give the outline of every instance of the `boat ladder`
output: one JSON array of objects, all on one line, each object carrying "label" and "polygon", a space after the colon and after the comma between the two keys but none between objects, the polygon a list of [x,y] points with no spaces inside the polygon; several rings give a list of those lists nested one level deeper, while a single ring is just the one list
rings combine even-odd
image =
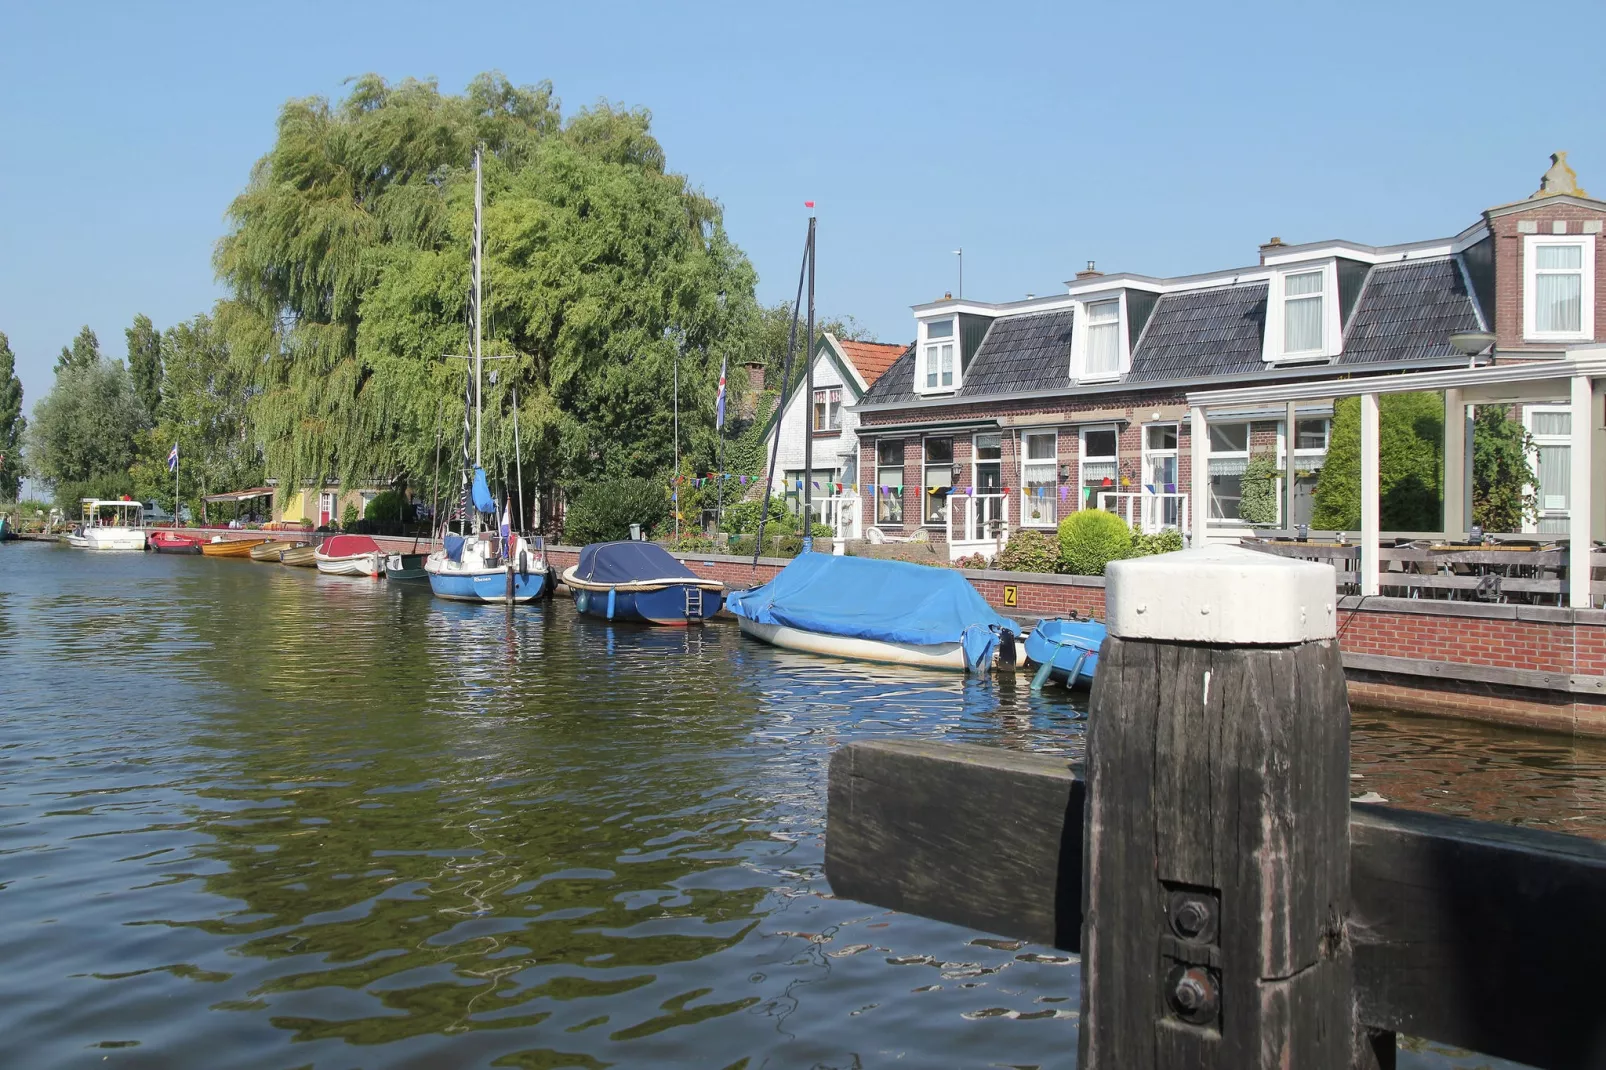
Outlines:
[{"label": "boat ladder", "polygon": [[685,616],[688,621],[701,621],[703,617],[703,591],[701,587],[695,586],[688,586],[685,590]]}]

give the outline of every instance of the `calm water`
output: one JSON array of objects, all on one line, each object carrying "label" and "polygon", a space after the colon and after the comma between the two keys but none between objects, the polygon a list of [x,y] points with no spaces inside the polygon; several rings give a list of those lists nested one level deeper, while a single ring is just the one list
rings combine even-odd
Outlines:
[{"label": "calm water", "polygon": [[[689,633],[613,626],[578,618],[566,604],[508,610],[438,603],[425,590],[242,561],[85,553],[42,544],[0,547],[0,1062],[15,1066],[286,1067],[1061,1067],[1075,1064],[1078,965],[1075,957],[831,898],[821,872],[827,756],[845,739],[891,733],[1079,755],[1079,711],[1059,689],[1034,698],[1021,677],[990,683],[821,660],[756,646],[727,624]],[[1355,783],[1395,802],[1606,837],[1606,748],[1425,720],[1356,714]],[[1409,1068],[1499,1065],[1432,1047],[1401,1057]]]}]

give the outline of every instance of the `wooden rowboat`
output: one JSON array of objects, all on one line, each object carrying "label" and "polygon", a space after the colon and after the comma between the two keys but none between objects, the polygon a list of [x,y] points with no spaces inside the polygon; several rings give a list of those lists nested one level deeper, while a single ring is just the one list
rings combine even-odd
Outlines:
[{"label": "wooden rowboat", "polygon": [[382,574],[386,555],[370,536],[341,534],[328,538],[318,547],[315,556],[316,566],[321,573],[330,575],[365,576],[377,579]]},{"label": "wooden rowboat", "polygon": [[301,567],[316,567],[316,548],[308,545],[297,545],[292,548],[282,551],[280,558],[282,564]]},{"label": "wooden rowboat", "polygon": [[202,555],[225,557],[248,557],[252,549],[269,541],[264,538],[244,539],[229,541],[218,535],[214,541],[202,544],[201,549]]},{"label": "wooden rowboat", "polygon": [[303,545],[298,542],[283,540],[273,540],[254,547],[250,551],[250,556],[253,561],[269,563],[280,563],[282,554],[287,550]]}]

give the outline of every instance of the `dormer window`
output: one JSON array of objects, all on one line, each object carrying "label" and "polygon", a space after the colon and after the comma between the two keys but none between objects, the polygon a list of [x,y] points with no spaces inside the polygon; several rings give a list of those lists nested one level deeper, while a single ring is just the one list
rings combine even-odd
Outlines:
[{"label": "dormer window", "polygon": [[1313,270],[1284,276],[1284,355],[1318,354],[1323,349],[1323,271]]},{"label": "dormer window", "polygon": [[1272,273],[1267,282],[1267,301],[1264,331],[1263,359],[1269,362],[1320,360],[1337,356],[1342,348],[1342,326],[1339,309],[1337,260],[1292,265]]},{"label": "dormer window", "polygon": [[1129,340],[1127,333],[1125,291],[1107,292],[1076,303],[1071,333],[1070,378],[1078,382],[1100,382],[1118,379],[1129,367]]},{"label": "dormer window", "polygon": [[1535,341],[1588,341],[1594,338],[1594,272],[1595,252],[1593,235],[1535,235],[1526,237],[1524,243],[1524,338]]},{"label": "dormer window", "polygon": [[1121,353],[1120,324],[1120,303],[1119,298],[1089,303],[1086,307],[1087,313],[1087,356],[1085,364],[1085,376],[1092,377],[1119,374]]},{"label": "dormer window", "polygon": [[924,327],[925,343],[923,347],[921,384],[926,391],[940,391],[955,389],[955,358],[954,320],[949,318],[926,323]]}]

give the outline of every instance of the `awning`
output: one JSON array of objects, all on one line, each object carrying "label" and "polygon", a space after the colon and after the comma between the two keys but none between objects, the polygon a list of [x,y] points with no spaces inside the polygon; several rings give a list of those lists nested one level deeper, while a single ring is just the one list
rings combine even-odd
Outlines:
[{"label": "awning", "polygon": [[259,487],[244,490],[204,496],[203,501],[210,503],[225,503],[230,502],[241,503],[263,497],[271,498],[274,493],[274,487]]}]

